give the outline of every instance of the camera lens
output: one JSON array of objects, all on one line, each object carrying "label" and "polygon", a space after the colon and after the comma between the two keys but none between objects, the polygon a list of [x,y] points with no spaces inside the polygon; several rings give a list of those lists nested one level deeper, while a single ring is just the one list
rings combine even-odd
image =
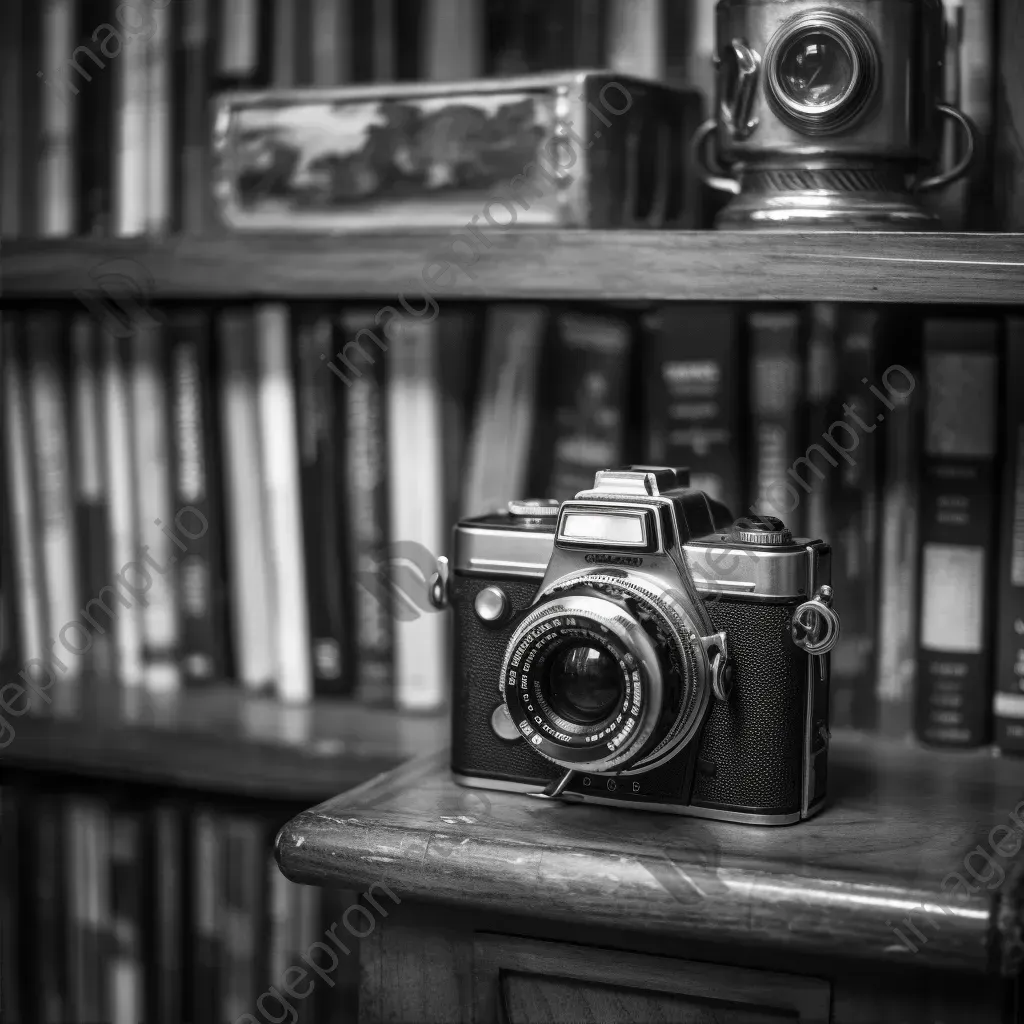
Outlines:
[{"label": "camera lens", "polygon": [[797,37],[783,50],[779,63],[779,75],[784,90],[791,99],[800,104],[819,107],[831,105],[841,100],[853,81],[855,65],[849,50],[833,34],[824,31],[812,32]]},{"label": "camera lens", "polygon": [[556,714],[580,725],[592,725],[603,721],[618,706],[623,696],[623,676],[617,661],[606,649],[590,646],[573,646],[554,655],[543,689],[548,704]]},{"label": "camera lens", "polygon": [[773,110],[782,122],[806,135],[834,133],[848,128],[864,113],[877,87],[879,75],[877,48],[865,29],[849,16],[833,11],[813,11],[798,16],[783,25],[770,42],[765,58],[766,73],[766,95]]}]

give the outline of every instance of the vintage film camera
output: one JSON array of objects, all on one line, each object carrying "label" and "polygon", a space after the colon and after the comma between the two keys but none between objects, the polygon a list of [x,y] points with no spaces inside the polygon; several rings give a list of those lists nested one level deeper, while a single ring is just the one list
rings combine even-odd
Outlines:
[{"label": "vintage film camera", "polygon": [[688,470],[634,467],[598,473],[594,487],[565,502],[512,502],[508,511],[464,520],[455,527],[453,564],[442,558],[430,587],[433,602],[454,610],[455,646],[452,769],[459,784],[760,824],[787,824],[809,817],[821,808],[825,796],[828,741],[828,654],[838,638],[839,620],[831,607],[830,548],[820,541],[798,540],[774,517],[733,520],[723,505],[688,487]]},{"label": "vintage film camera", "polygon": [[[920,193],[947,185],[967,172],[974,154],[974,128],[962,111],[942,103],[944,24],[941,0],[719,0],[716,17],[717,116],[699,128],[694,145],[708,185],[735,195],[720,214],[715,226],[729,228],[805,227],[921,230],[935,226],[935,217],[918,202]],[[925,176],[939,158],[944,119],[952,119],[962,134],[959,160],[946,172]]]}]

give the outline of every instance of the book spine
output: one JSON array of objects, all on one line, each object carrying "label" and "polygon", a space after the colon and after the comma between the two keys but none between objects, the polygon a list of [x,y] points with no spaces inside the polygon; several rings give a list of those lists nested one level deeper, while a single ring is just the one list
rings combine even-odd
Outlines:
[{"label": "book spine", "polygon": [[191,918],[193,931],[190,944],[191,960],[192,1024],[219,1024],[222,1020],[222,963],[221,926],[223,896],[221,862],[223,841],[222,824],[214,814],[206,810],[195,814],[193,821]]},{"label": "book spine", "polygon": [[615,71],[649,79],[660,80],[665,75],[664,16],[662,0],[610,0],[608,12],[608,45],[607,66]]},{"label": "book spine", "polygon": [[173,175],[171,90],[172,78],[172,11],[165,5],[150,2],[148,12],[150,24],[145,44],[146,118],[146,139],[145,224],[148,234],[165,235],[170,229],[173,203],[172,182]]},{"label": "book spine", "polygon": [[551,452],[550,471],[539,478],[545,495],[564,500],[593,485],[596,472],[624,463],[626,407],[633,334],[629,325],[618,318],[564,312],[556,317],[554,326],[553,371],[547,378],[552,391],[543,405],[554,412],[550,430],[536,430],[535,437],[542,450],[534,453],[530,463],[537,469],[543,464],[542,452]]},{"label": "book spine", "polygon": [[22,965],[23,929],[28,923],[22,911],[22,884],[33,877],[29,864],[22,864],[21,836],[23,829],[23,816],[17,789],[10,785],[0,786],[0,870],[3,880],[0,890],[0,1019],[6,1024],[20,1024],[28,1019],[23,1016],[22,985]]},{"label": "book spine", "polygon": [[802,390],[801,315],[795,311],[756,312],[750,316],[752,435],[753,480],[753,512],[781,518],[796,537],[803,534],[803,491],[791,475],[796,459],[803,455],[801,422],[803,418],[800,400]]},{"label": "book spine", "polygon": [[473,0],[428,0],[424,14],[423,39],[424,51],[422,61],[425,79],[429,81],[447,81],[481,77],[483,64],[482,25],[483,5]]},{"label": "book spine", "polygon": [[112,907],[114,950],[110,966],[110,1020],[126,1022],[142,1021],[146,1004],[145,975],[142,951],[142,919],[145,896],[143,889],[142,832],[140,817],[137,812],[119,810],[112,814],[110,846],[110,887]]},{"label": "book spine", "polygon": [[1024,66],[1019,58],[1024,37],[1024,11],[1016,0],[999,0],[999,41],[996,63],[998,79],[996,91],[998,102],[996,113],[994,166],[1000,171],[995,177],[996,221],[1002,231],[1019,231],[1024,229]]},{"label": "book spine", "polygon": [[114,9],[109,0],[80,0],[79,46],[73,56],[79,69],[81,92],[77,99],[78,117],[76,136],[78,147],[77,171],[78,177],[78,232],[87,236],[108,236],[112,227],[113,173],[112,155],[114,147],[113,121],[115,69],[108,67],[108,63],[118,57],[122,45],[115,36],[112,45],[108,30],[114,31],[108,20],[114,17]]},{"label": "book spine", "polygon": [[341,554],[345,534],[344,499],[342,480],[340,422],[336,379],[321,366],[332,354],[333,330],[330,316],[316,308],[303,310],[297,318],[298,425],[305,560],[311,640],[311,660],[315,692],[319,695],[338,695],[349,691],[352,681],[345,662],[345,615],[343,587],[345,576]]},{"label": "book spine", "polygon": [[209,218],[211,181],[208,155],[210,132],[208,108],[211,75],[209,45],[210,0],[190,0],[176,11],[176,41],[174,91],[178,101],[172,105],[175,130],[176,177],[175,186],[175,221],[185,233],[200,234],[206,229]]},{"label": "book spine", "polygon": [[147,220],[148,146],[148,71],[147,42],[143,33],[125,42],[116,63],[114,114],[115,118],[114,231],[118,237],[135,237],[145,234]]},{"label": "book spine", "polygon": [[239,307],[223,311],[218,321],[220,363],[222,463],[225,468],[225,517],[228,551],[229,607],[235,674],[245,688],[258,691],[272,685],[277,673],[276,635],[272,627],[270,566],[268,557],[253,557],[253,552],[265,552],[268,538],[262,478],[253,310]]},{"label": "book spine", "polygon": [[832,580],[835,593],[841,596],[842,634],[831,658],[831,725],[871,729],[877,725],[876,686],[877,652],[878,493],[879,439],[876,435],[879,403],[869,390],[879,378],[876,360],[881,323],[878,312],[858,309],[842,314],[839,329],[838,400],[834,423],[825,434],[812,440],[819,448],[807,456],[809,463],[803,479],[816,486],[812,473],[835,474],[832,514],[834,529]]},{"label": "book spine", "polygon": [[924,742],[939,746],[978,746],[989,740],[992,662],[989,607],[991,600],[993,537],[996,528],[995,473],[998,352],[998,323],[993,320],[964,320],[928,319],[924,326],[925,431],[921,503],[921,595],[917,689],[915,701],[915,735]]},{"label": "book spine", "polygon": [[135,510],[136,494],[133,453],[131,403],[128,370],[121,341],[107,329],[101,333],[102,389],[104,412],[104,457],[108,477],[110,524],[110,558],[107,586],[91,596],[86,608],[90,615],[89,622],[97,633],[112,631],[117,675],[122,684],[135,687],[143,682],[142,608],[120,581],[126,566],[137,561],[139,549],[138,523]]},{"label": "book spine", "polygon": [[221,15],[217,61],[218,76],[224,79],[243,81],[252,78],[258,70],[260,45],[259,0],[221,0],[220,11]]},{"label": "book spine", "polygon": [[49,74],[50,85],[46,84],[48,74],[39,75],[39,68],[44,67],[42,3],[24,0],[21,19],[20,59],[15,66],[19,69],[20,94],[19,99],[21,129],[19,138],[20,148],[10,158],[20,160],[17,178],[18,222],[18,237],[31,238],[40,234],[42,222],[39,216],[40,195],[41,189],[39,159],[42,139],[41,128],[44,91],[61,88],[60,84],[53,81],[53,73]]},{"label": "book spine", "polygon": [[[393,678],[394,645],[390,587],[387,582],[389,501],[386,456],[386,430],[382,364],[379,359],[352,376],[344,375],[331,363],[321,372],[336,371],[340,378],[328,377],[334,389],[342,389],[340,399],[344,420],[345,504],[348,514],[346,563],[351,571],[353,583],[349,595],[352,617],[357,694],[361,702],[374,705],[390,704],[394,699]],[[335,343],[342,354],[351,343],[360,344],[360,339],[378,337],[374,332],[379,330],[371,310],[343,310],[335,329]]]},{"label": "book spine", "polygon": [[[434,710],[445,702],[447,690],[446,622],[422,599],[433,567],[444,543],[444,461],[441,449],[443,422],[437,326],[407,319],[395,333],[387,360],[387,460],[390,494],[395,497],[390,506],[390,533],[388,574],[392,584],[395,648],[395,696],[398,707],[418,711]],[[417,496],[415,501],[404,500],[407,494]]]},{"label": "book spine", "polygon": [[[807,358],[807,394],[808,436],[813,442],[826,435],[833,421],[837,405],[836,396],[839,355],[838,346],[838,309],[835,305],[819,303],[811,306]],[[821,478],[815,480],[805,499],[807,536],[811,538],[824,540],[831,544],[835,537],[834,504],[837,487],[835,476],[826,472]]]},{"label": "book spine", "polygon": [[999,549],[996,666],[996,682],[994,698],[995,739],[1002,751],[1015,754],[1024,753],[1024,412],[1019,399],[1024,381],[1024,320],[1012,316],[1007,322],[1003,439],[1005,455],[1002,469]]},{"label": "book spine", "polygon": [[580,68],[596,68],[610,66],[610,56],[606,57],[610,50],[610,43],[612,30],[611,15],[605,16],[606,0],[575,0],[573,15],[574,29],[573,66]]},{"label": "book spine", "polygon": [[493,305],[488,310],[485,332],[481,390],[471,435],[465,486],[464,514],[470,516],[483,514],[505,506],[508,501],[522,498],[527,490],[540,365],[548,318],[547,308],[540,306]]},{"label": "book spine", "polygon": [[[3,373],[4,449],[13,577],[16,593],[14,602],[19,654],[24,681],[35,681],[43,671],[55,676],[55,668],[46,666],[49,656],[45,645],[46,615],[41,566],[41,536],[37,495],[33,478],[34,448],[27,387],[28,373],[24,346],[19,335],[23,322],[18,315],[8,311],[3,313],[3,331],[5,364]],[[0,745],[7,746],[15,737],[9,723],[0,736]]]},{"label": "book spine", "polygon": [[46,597],[46,642],[51,648],[50,658],[65,682],[75,682],[81,677],[83,666],[82,655],[88,651],[90,638],[88,631],[78,620],[80,614],[77,547],[71,488],[71,442],[67,411],[66,365],[64,343],[64,322],[59,314],[36,312],[25,315],[29,353],[29,391],[34,443],[44,590]]},{"label": "book spine", "polygon": [[343,84],[352,80],[351,26],[352,22],[350,0],[311,0],[312,72],[314,86],[329,86]]},{"label": "book spine", "polygon": [[185,853],[183,816],[180,807],[170,803],[165,803],[154,808],[152,820],[152,871],[154,919],[152,923],[152,980],[148,1018],[159,1024],[177,1024],[184,1019],[185,974],[182,961],[184,933],[184,902],[187,898],[183,869]]},{"label": "book spine", "polygon": [[183,549],[178,554],[178,612],[180,624],[180,663],[185,683],[196,686],[207,685],[225,675],[222,541],[223,535],[216,482],[219,478],[214,420],[212,349],[207,314],[196,310],[180,310],[172,318],[170,386],[171,390],[175,521],[179,538],[174,543]]},{"label": "book spine", "polygon": [[[85,313],[74,315],[71,326],[72,373],[72,409],[74,428],[74,472],[79,552],[82,558],[81,575],[83,589],[87,600],[97,595],[109,580],[109,514],[103,468],[103,443],[97,326]],[[84,657],[87,670],[98,676],[109,673],[112,661],[109,633],[93,631],[91,647]]]},{"label": "book spine", "polygon": [[[0,152],[0,237],[11,240],[22,236],[25,228],[22,215],[23,191],[22,163],[24,150],[29,148],[28,141],[30,133],[29,123],[26,117],[25,72],[31,57],[23,51],[23,25],[28,19],[28,0],[6,0],[0,11],[0,126],[2,145]],[[34,89],[40,85],[34,80],[27,85]]]},{"label": "book spine", "polygon": [[135,322],[131,340],[131,375],[133,451],[135,461],[137,536],[139,540],[140,578],[148,581],[141,597],[145,679],[147,688],[154,692],[175,691],[181,683],[178,662],[179,631],[176,590],[178,576],[176,565],[184,542],[170,533],[177,520],[172,504],[168,341],[160,324]]},{"label": "book spine", "polygon": [[224,960],[224,979],[221,1020],[235,1021],[252,1011],[262,990],[258,983],[263,981],[265,965],[259,947],[264,915],[264,889],[263,868],[265,847],[262,826],[255,819],[231,816],[224,820],[222,859],[220,866],[223,877],[224,906],[221,922],[221,938]]},{"label": "book spine", "polygon": [[295,384],[292,368],[289,309],[285,305],[267,304],[256,309],[256,333],[260,443],[267,514],[269,550],[274,582],[274,628],[277,635],[278,659],[277,694],[283,701],[301,703],[309,701],[313,693],[303,538]]},{"label": "book spine", "polygon": [[395,0],[373,0],[372,10],[373,14],[372,25],[373,81],[395,81],[397,68],[396,36],[398,23]]},{"label": "book spine", "polygon": [[739,349],[738,314],[728,307],[679,305],[668,306],[648,320],[651,336],[642,349],[646,363],[646,459],[651,464],[691,468],[691,487],[705,491],[738,514],[746,477],[742,457],[742,362]]},{"label": "book spine", "polygon": [[40,232],[43,237],[54,238],[71,236],[76,228],[74,143],[75,103],[71,94],[78,95],[80,89],[70,81],[71,67],[68,62],[75,48],[74,0],[43,0],[43,67],[51,70],[51,79],[43,78],[45,87],[42,100],[39,213]]},{"label": "book spine", "polygon": [[296,67],[297,49],[298,14],[296,0],[274,0],[273,11],[273,52],[271,76],[274,88],[289,88],[297,85],[297,71]]},{"label": "book spine", "polygon": [[33,904],[32,997],[35,1004],[30,1019],[41,1024],[65,1024],[69,1020],[65,949],[66,891],[62,870],[64,842],[60,801],[51,794],[35,793],[33,797],[31,864],[35,865],[32,872]]},{"label": "book spine", "polygon": [[895,407],[885,413],[885,435],[881,449],[883,464],[881,479],[878,601],[878,647],[877,691],[880,733],[902,739],[912,734],[913,698],[917,666],[917,639],[919,527],[919,479],[923,392],[915,387],[921,376],[918,330],[906,329],[904,345],[886,345],[887,358],[895,357],[899,364],[909,372],[908,381],[897,394],[889,391],[887,400]]}]

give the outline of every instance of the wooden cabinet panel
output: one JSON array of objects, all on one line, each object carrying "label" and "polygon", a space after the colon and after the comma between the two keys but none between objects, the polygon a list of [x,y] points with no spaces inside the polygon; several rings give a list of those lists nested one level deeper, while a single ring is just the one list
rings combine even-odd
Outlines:
[{"label": "wooden cabinet panel", "polygon": [[649,1021],[673,1024],[767,1024],[784,1021],[825,1024],[829,1021],[831,984],[819,979],[646,955],[494,935],[476,935],[473,948],[474,1024],[560,1024],[569,1020],[599,1024],[630,1024]]}]

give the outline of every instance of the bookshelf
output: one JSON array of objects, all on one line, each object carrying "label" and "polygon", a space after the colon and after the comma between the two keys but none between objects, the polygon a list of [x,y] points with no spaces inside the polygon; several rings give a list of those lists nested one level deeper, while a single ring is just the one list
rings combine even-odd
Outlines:
[{"label": "bookshelf", "polygon": [[[1016,304],[1024,300],[1024,234],[923,233],[640,231],[545,230],[507,233],[466,272],[456,271],[451,287],[437,292],[436,299],[641,301],[645,300],[911,303],[920,304]],[[175,237],[157,241],[78,239],[5,243],[0,253],[0,296],[4,301],[68,298],[76,292],[125,287],[124,274],[152,300],[335,299],[422,294],[422,269],[448,248],[455,232],[410,231],[367,235],[237,235],[229,237]]]},{"label": "bookshelf", "polygon": [[84,689],[71,708],[62,708],[59,697],[53,717],[27,716],[11,720],[16,736],[0,756],[0,776],[12,770],[60,773],[95,780],[123,780],[231,797],[247,797],[306,805],[324,800],[416,756],[445,746],[448,732],[447,716],[419,716],[342,701],[319,700],[302,706],[286,706],[275,700],[245,695],[235,686],[224,685],[204,690],[184,690],[161,699],[141,690],[95,684]]}]

